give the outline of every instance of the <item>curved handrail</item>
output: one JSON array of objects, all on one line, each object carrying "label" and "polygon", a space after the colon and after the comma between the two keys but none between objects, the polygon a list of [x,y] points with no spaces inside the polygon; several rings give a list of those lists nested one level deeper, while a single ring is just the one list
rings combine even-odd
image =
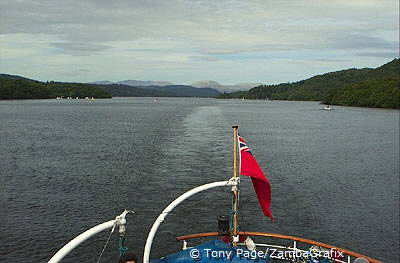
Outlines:
[{"label": "curved handrail", "polygon": [[205,184],[192,189],[185,193],[180,196],[167,206],[161,213],[158,217],[153,224],[146,241],[143,258],[143,263],[150,263],[150,254],[153,240],[156,233],[160,225],[164,220],[169,213],[179,204],[191,196],[199,192],[212,188],[223,186],[233,186],[239,183],[235,180],[230,180],[228,181],[222,181]]},{"label": "curved handrail", "polygon": [[125,218],[126,214],[133,211],[126,210],[114,219],[95,226],[77,236],[60,249],[47,263],[58,263],[68,254],[75,248],[88,239],[96,234],[108,229],[112,228],[113,233],[115,226],[124,226],[126,222]]},{"label": "curved handrail", "polygon": [[[290,240],[315,245],[321,247],[330,249],[334,249],[338,251],[341,251],[346,254],[350,256],[358,258],[362,257],[366,259],[372,263],[381,263],[383,262],[372,258],[352,251],[327,244],[317,241],[302,238],[293,236],[273,233],[254,232],[250,232],[244,231],[246,232],[238,232],[239,235],[269,237]],[[205,232],[207,233],[202,233],[179,236],[175,238],[179,241],[185,240],[204,237],[211,237],[220,236],[219,232]]]}]

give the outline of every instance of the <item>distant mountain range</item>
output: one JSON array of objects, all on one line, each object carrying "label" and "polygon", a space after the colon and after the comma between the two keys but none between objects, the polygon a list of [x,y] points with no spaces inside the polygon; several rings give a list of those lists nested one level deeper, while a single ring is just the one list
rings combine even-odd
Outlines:
[{"label": "distant mountain range", "polygon": [[200,88],[209,88],[218,90],[220,92],[245,91],[257,86],[261,85],[261,83],[243,83],[231,85],[223,85],[215,81],[209,80],[204,80],[192,83],[188,85],[177,85],[171,82],[167,81],[152,81],[130,80],[126,80],[113,82],[106,80],[101,81],[94,81],[89,84],[105,85],[120,84],[129,86],[140,87],[142,88],[152,86],[150,87],[160,86],[158,87],[173,86],[182,86]]},{"label": "distant mountain range", "polygon": [[91,82],[91,84],[106,85],[116,84],[120,84],[130,86],[140,87],[151,86],[166,86],[173,85],[175,84],[167,81],[151,81],[131,80],[126,80],[114,82],[113,82],[105,80],[103,81],[99,81]]},{"label": "distant mountain range", "polygon": [[205,80],[201,81],[195,82],[189,85],[195,87],[203,88],[207,87],[208,88],[213,88],[218,90],[221,92],[245,91],[246,91],[254,87],[261,85],[261,83],[242,83],[231,85],[223,85],[215,81],[208,80]]},{"label": "distant mountain range", "polygon": [[217,97],[222,94],[217,90],[212,88],[198,88],[186,85],[178,85],[156,86],[133,86],[118,84],[112,84],[110,85],[99,85],[97,86],[112,94],[112,96],[119,97],[134,97],[138,96],[142,97],[146,96],[157,97]]},{"label": "distant mountain range", "polygon": [[[169,84],[169,82],[159,81],[154,82],[148,81],[138,81],[130,80],[120,82],[131,84],[131,85],[121,84],[104,81],[93,83],[74,83],[56,82],[52,81],[48,82],[43,82],[15,75],[4,74],[0,74],[0,99],[39,99],[61,97],[67,97],[80,98],[84,97],[107,98],[114,96],[125,97],[216,97],[222,94],[218,90],[211,88],[199,88],[186,85],[172,85],[160,86],[147,84],[158,84],[160,85]],[[143,86],[131,86],[133,84],[146,84]]]},{"label": "distant mountain range", "polygon": [[394,108],[400,108],[400,59],[395,59],[377,68],[350,69],[333,72],[315,76],[305,80],[291,83],[286,83],[275,85],[261,85],[253,88],[248,91],[225,93],[220,98],[236,98],[259,99],[282,100],[313,101],[320,101],[326,104],[367,107]]}]

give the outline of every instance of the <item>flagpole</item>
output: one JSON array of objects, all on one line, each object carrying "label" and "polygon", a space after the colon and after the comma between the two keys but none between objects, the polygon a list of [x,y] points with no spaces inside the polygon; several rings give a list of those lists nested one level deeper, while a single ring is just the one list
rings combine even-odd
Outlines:
[{"label": "flagpole", "polygon": [[[233,197],[234,201],[233,214],[233,245],[236,246],[238,241],[237,238],[238,229],[237,225],[237,219],[238,203],[239,193],[238,188],[237,186],[233,188]],[[234,161],[233,166],[234,164],[233,174],[233,178],[236,180],[238,176],[237,173],[237,144],[238,140],[237,137],[237,133],[238,125],[231,126],[234,130]]]}]

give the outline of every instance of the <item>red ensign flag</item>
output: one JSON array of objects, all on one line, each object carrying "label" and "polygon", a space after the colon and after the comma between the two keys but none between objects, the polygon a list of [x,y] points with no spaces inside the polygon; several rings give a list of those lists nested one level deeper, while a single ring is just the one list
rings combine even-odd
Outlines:
[{"label": "red ensign flag", "polygon": [[268,179],[264,174],[243,138],[239,134],[238,136],[240,155],[240,174],[242,175],[251,177],[252,183],[257,196],[264,215],[270,217],[272,221],[272,213],[270,208],[271,202],[271,188],[270,183]]}]

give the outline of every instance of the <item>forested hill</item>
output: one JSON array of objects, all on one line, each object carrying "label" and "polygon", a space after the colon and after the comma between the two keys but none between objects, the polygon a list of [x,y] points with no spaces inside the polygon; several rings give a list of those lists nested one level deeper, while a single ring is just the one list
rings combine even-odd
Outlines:
[{"label": "forested hill", "polygon": [[368,107],[391,108],[400,108],[400,60],[396,59],[384,65],[369,72],[362,81],[344,86],[331,91],[326,98],[322,102],[326,104]]},{"label": "forested hill", "polygon": [[394,59],[394,60],[382,66],[375,69],[366,68],[364,69],[351,69],[328,73],[297,82],[274,85],[262,85],[243,92],[225,93],[220,98],[236,98],[261,99],[284,100],[319,101],[328,104],[339,105],[372,107],[393,108],[400,108],[400,59]]},{"label": "forested hill", "polygon": [[93,85],[78,83],[46,82],[42,82],[18,76],[5,74],[0,74],[0,99],[43,99],[61,97],[86,98],[84,97],[105,98],[110,98],[111,94]]}]

